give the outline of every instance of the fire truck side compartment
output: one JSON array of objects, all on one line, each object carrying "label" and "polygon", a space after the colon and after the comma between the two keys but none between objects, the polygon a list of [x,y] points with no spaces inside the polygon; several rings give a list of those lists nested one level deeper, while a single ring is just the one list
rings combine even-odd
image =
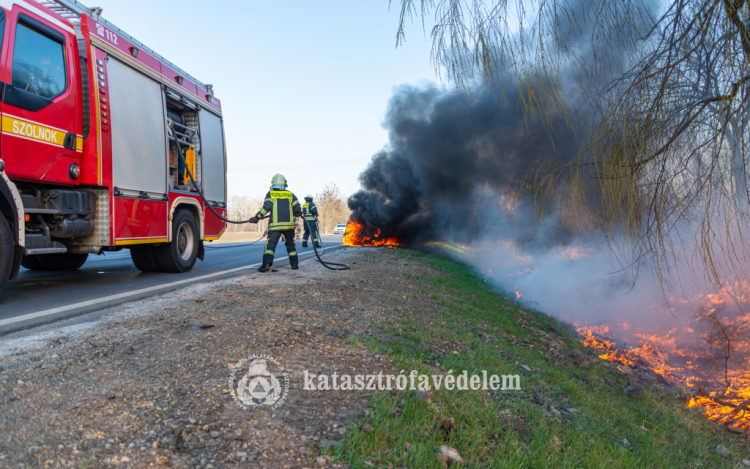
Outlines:
[{"label": "fire truck side compartment", "polygon": [[124,193],[137,195],[142,192],[164,196],[167,192],[167,165],[166,124],[161,87],[159,83],[116,59],[111,57],[108,62],[111,123],[113,174],[114,185]]},{"label": "fire truck side compartment", "polygon": [[180,146],[191,173],[196,179],[197,185],[201,186],[201,166],[200,141],[198,129],[198,110],[170,91],[166,96],[167,100],[167,110],[169,134],[170,168],[170,188],[186,191],[195,191],[189,182],[186,174],[179,174],[178,170],[182,167],[178,155],[178,146],[174,139],[179,139]]},{"label": "fire truck side compartment", "polygon": [[204,111],[200,113],[200,124],[203,162],[204,192],[207,199],[211,202],[216,202],[223,205],[226,202],[225,197],[225,155],[222,122],[220,117],[208,111]]}]

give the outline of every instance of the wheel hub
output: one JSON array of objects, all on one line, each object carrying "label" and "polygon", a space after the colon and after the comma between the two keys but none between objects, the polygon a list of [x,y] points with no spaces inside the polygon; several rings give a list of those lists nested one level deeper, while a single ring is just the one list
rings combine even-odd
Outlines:
[{"label": "wheel hub", "polygon": [[177,237],[177,242],[178,254],[184,261],[189,261],[194,249],[194,237],[192,228],[189,223],[184,223],[179,226]]}]

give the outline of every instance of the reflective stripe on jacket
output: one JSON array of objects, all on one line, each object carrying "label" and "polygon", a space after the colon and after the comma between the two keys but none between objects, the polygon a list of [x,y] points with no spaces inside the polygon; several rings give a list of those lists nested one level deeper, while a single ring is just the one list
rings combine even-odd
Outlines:
[{"label": "reflective stripe on jacket", "polygon": [[296,225],[294,217],[301,217],[301,212],[300,205],[296,197],[292,192],[285,190],[271,190],[266,195],[263,206],[256,216],[257,218],[261,218],[267,214],[271,213],[268,229],[270,231],[278,231],[294,229]]}]

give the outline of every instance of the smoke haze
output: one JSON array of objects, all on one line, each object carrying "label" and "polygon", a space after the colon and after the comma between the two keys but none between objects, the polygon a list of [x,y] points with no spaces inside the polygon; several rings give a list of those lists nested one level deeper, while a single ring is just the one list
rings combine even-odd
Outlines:
[{"label": "smoke haze", "polygon": [[[677,346],[695,347],[697,331],[706,331],[709,325],[698,323],[696,313],[701,312],[701,300],[711,300],[712,288],[696,279],[687,265],[677,266],[680,285],[679,294],[666,293],[651,271],[645,268],[635,280],[633,272],[612,259],[610,251],[593,236],[575,238],[554,213],[538,214],[533,203],[520,189],[520,182],[529,175],[530,167],[537,160],[571,161],[578,153],[583,140],[570,131],[559,115],[548,128],[527,118],[516,104],[518,95],[507,90],[504,98],[498,88],[485,89],[469,99],[462,94],[434,86],[422,87],[403,86],[397,89],[389,104],[384,125],[389,130],[389,146],[377,153],[359,179],[363,188],[348,200],[352,220],[364,226],[369,236],[392,237],[411,247],[451,247],[441,251],[464,263],[473,266],[508,296],[522,295],[519,302],[577,325],[612,325],[610,336],[620,344],[636,345],[658,337]],[[737,318],[743,311],[725,297],[724,317]],[[569,111],[571,118],[584,120],[575,111]],[[718,349],[707,352],[718,356],[722,352]]]},{"label": "smoke haze", "polygon": [[[649,344],[650,350],[701,349],[702,358],[723,364],[722,339],[711,341],[709,314],[721,317],[730,335],[741,337],[750,326],[750,315],[743,313],[750,297],[750,283],[729,276],[720,295],[690,264],[690,260],[669,266],[677,284],[663,284],[646,261],[639,273],[624,266],[594,230],[576,237],[556,212],[539,213],[528,192],[520,191],[522,181],[529,179],[537,161],[567,163],[577,157],[607,96],[580,95],[581,82],[590,90],[601,89],[628,68],[627,48],[632,46],[624,30],[599,31],[581,24],[560,24],[561,32],[578,28],[578,35],[562,45],[578,49],[577,76],[562,85],[571,107],[552,116],[544,123],[524,113],[519,103],[519,91],[506,76],[494,87],[479,86],[469,95],[436,86],[400,86],[391,98],[383,124],[389,135],[389,144],[376,154],[360,177],[361,189],[348,200],[352,220],[363,226],[364,235],[373,238],[396,238],[399,243],[417,248],[434,247],[481,272],[498,289],[534,308],[577,325],[611,325],[610,335],[619,346]],[[640,19],[630,20],[648,26],[653,2],[641,1],[638,9],[623,3],[621,15],[641,14]],[[697,228],[683,225],[671,233],[689,251]],[[591,68],[586,57],[607,55],[612,58],[608,69]],[[735,370],[750,367],[750,354],[734,359]],[[615,245],[617,233],[608,233]]]}]

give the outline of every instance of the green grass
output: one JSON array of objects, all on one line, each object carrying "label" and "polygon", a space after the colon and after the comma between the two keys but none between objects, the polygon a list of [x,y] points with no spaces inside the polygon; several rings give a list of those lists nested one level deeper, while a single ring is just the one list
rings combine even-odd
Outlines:
[{"label": "green grass", "polygon": [[82,461],[79,467],[79,469],[86,469],[89,467],[95,467],[96,465],[96,459],[97,458],[93,457],[91,459]]},{"label": "green grass", "polygon": [[[628,379],[608,363],[595,363],[585,369],[551,362],[547,351],[512,345],[498,330],[530,342],[538,337],[517,323],[523,317],[535,328],[554,332],[568,347],[583,350],[572,328],[552,318],[508,302],[467,267],[444,258],[401,249],[389,255],[419,260],[448,275],[430,278],[406,276],[421,294],[438,302],[439,308],[427,322],[422,311],[400,312],[373,325],[395,338],[390,341],[377,340],[376,336],[349,337],[347,343],[389,355],[397,370],[413,370],[430,375],[437,360],[441,371],[499,374],[520,374],[523,391],[433,391],[432,402],[424,402],[410,392],[384,391],[366,395],[371,401],[366,417],[349,428],[342,444],[324,450],[329,457],[346,462],[354,468],[379,467],[440,468],[435,452],[440,445],[453,446],[472,467],[602,468],[734,467],[740,459],[750,457],[750,447],[746,440],[734,438],[701,415],[687,409],[683,401],[652,385],[641,397],[627,397],[622,391]],[[559,420],[549,415],[534,394],[561,406],[580,409]],[[458,352],[432,357],[426,345],[451,343]],[[437,430],[442,420],[455,418],[455,429],[450,433]],[[725,444],[732,453],[727,459],[713,452],[717,444]],[[393,292],[391,296],[395,308],[404,303],[404,292]],[[591,375],[617,380],[616,387],[593,379]],[[517,363],[533,367],[532,374],[521,374]],[[481,339],[475,331],[487,332]]]}]

